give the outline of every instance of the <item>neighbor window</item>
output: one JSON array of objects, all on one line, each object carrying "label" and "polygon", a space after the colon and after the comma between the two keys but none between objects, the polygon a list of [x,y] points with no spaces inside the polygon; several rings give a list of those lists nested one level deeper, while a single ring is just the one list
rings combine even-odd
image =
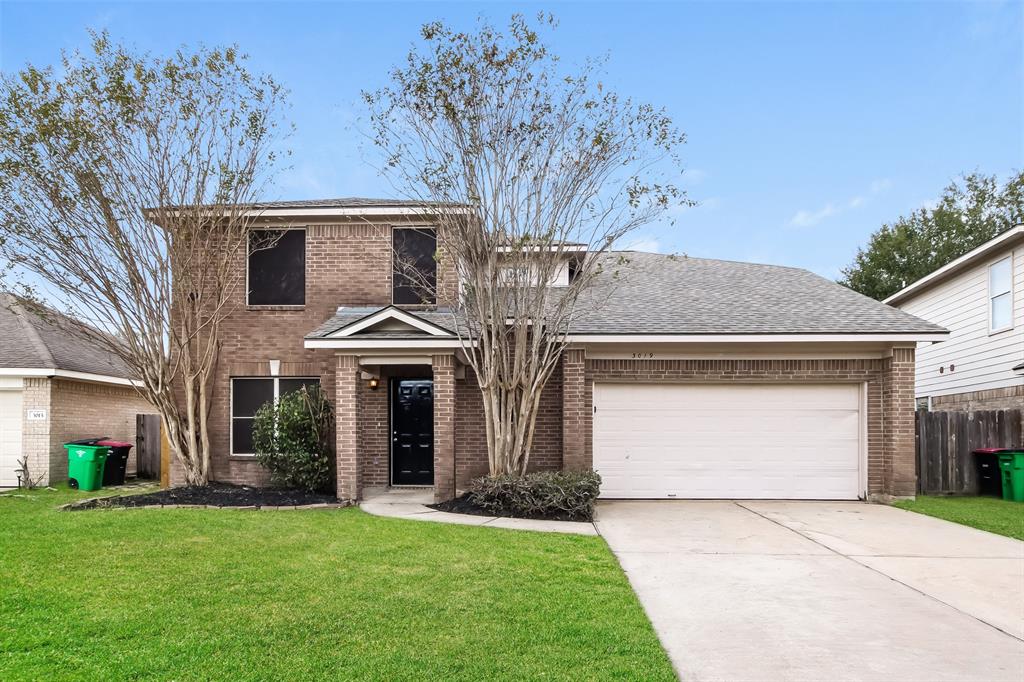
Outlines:
[{"label": "neighbor window", "polygon": [[408,305],[435,303],[435,294],[437,270],[437,264],[435,255],[437,248],[435,230],[430,228],[395,228],[393,234],[393,304]]},{"label": "neighbor window", "polygon": [[283,230],[254,230],[250,233],[248,263],[248,305],[305,305],[305,230],[301,229]]},{"label": "neighbor window", "polygon": [[989,296],[990,318],[990,331],[995,332],[1004,330],[1012,327],[1012,308],[1013,304],[1012,287],[1012,277],[1011,258],[1008,257],[990,266],[989,271]]},{"label": "neighbor window", "polygon": [[256,413],[263,404],[277,400],[280,396],[299,389],[304,386],[319,386],[319,378],[291,378],[262,377],[258,378],[232,378],[231,383],[231,455],[254,455],[253,438],[253,424]]}]

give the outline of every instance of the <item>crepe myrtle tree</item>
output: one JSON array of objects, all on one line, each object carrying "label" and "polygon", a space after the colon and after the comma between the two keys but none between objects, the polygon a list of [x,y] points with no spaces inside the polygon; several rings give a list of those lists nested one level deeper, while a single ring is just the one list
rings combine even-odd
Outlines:
[{"label": "crepe myrtle tree", "polygon": [[141,54],[113,42],[106,33],[93,33],[90,52],[64,53],[59,69],[31,67],[0,77],[0,248],[6,285],[43,314],[43,303],[56,307],[63,324],[119,357],[137,379],[137,387],[160,414],[169,443],[189,485],[206,485],[210,471],[209,413],[214,373],[221,344],[220,326],[245,284],[238,256],[248,245],[252,216],[241,206],[258,196],[275,173],[286,128],[282,115],[286,94],[272,78],[251,72],[237,47],[184,49],[164,58]]},{"label": "crepe myrtle tree", "polygon": [[[437,226],[437,259],[453,268],[458,277],[458,328],[464,352],[482,391],[490,474],[523,474],[527,471],[542,390],[559,363],[573,320],[599,306],[614,286],[617,259],[608,252],[627,235],[689,201],[675,183],[682,173],[678,152],[685,139],[664,111],[611,92],[599,81],[601,62],[589,61],[570,74],[544,43],[540,34],[556,26],[551,15],[540,15],[533,21],[515,14],[504,32],[481,19],[473,32],[462,32],[438,22],[422,26],[422,41],[390,75],[390,85],[362,95],[369,109],[370,136],[384,157],[383,172],[401,194],[427,206],[415,220],[428,220]],[[420,270],[414,258],[395,252],[403,277],[413,279]],[[424,276],[418,285],[425,290],[438,286]]]}]

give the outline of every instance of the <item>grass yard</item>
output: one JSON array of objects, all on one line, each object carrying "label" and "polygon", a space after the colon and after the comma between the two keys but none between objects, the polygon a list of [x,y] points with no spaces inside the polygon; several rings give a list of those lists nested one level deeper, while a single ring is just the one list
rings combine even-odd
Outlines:
[{"label": "grass yard", "polygon": [[916,500],[896,502],[896,507],[932,516],[1024,541],[1024,503],[1012,502],[992,497],[918,496]]},{"label": "grass yard", "polygon": [[214,680],[385,679],[675,679],[671,666],[616,560],[601,538],[520,532],[379,518],[354,510],[276,512],[188,509],[130,509],[57,512],[55,506],[90,494],[63,490],[0,495],[0,673],[4,680],[137,679]]}]

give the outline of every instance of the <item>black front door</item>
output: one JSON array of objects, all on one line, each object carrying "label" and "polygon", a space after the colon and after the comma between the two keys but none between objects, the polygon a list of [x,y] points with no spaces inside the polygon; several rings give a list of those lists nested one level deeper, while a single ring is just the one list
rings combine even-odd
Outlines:
[{"label": "black front door", "polygon": [[391,485],[433,485],[433,379],[396,379],[391,379],[391,410],[392,448]]}]

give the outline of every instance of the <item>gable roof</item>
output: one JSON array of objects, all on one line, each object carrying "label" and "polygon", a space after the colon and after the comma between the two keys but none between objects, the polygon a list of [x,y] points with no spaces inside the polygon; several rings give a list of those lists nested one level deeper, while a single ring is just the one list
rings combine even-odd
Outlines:
[{"label": "gable roof", "polygon": [[1024,241],[1024,224],[1019,224],[938,269],[914,282],[883,300],[884,303],[894,306],[898,305],[938,283],[961,272],[1003,249],[1008,249]]},{"label": "gable roof", "polygon": [[55,312],[50,316],[42,317],[20,305],[14,296],[0,292],[0,369],[52,369],[128,379],[133,377],[120,358],[78,336],[71,331],[71,322]]},{"label": "gable roof", "polygon": [[[335,314],[316,329],[306,335],[307,339],[327,338],[370,339],[410,340],[434,337],[451,338],[456,336],[456,315],[450,308],[434,307],[424,309],[406,310],[391,305],[382,307],[339,307]],[[398,328],[386,329],[373,329],[385,321],[399,321]]]},{"label": "gable roof", "polygon": [[572,335],[788,335],[947,334],[946,329],[866,297],[821,276],[799,268],[629,251],[605,254],[602,272],[570,331]]},{"label": "gable roof", "polygon": [[[569,333],[573,338],[597,341],[610,337],[750,337],[811,335],[822,340],[838,336],[862,338],[883,335],[894,340],[943,339],[948,330],[874,300],[806,270],[796,268],[638,252],[613,252],[604,255],[603,271],[581,300]],[[465,329],[465,321],[449,308],[407,309],[376,307],[339,308],[335,315],[305,337],[311,339],[366,340],[422,340],[432,338],[423,326],[415,324],[376,330],[377,321],[410,316],[455,338],[457,326]],[[351,336],[341,333],[352,328]]]}]

